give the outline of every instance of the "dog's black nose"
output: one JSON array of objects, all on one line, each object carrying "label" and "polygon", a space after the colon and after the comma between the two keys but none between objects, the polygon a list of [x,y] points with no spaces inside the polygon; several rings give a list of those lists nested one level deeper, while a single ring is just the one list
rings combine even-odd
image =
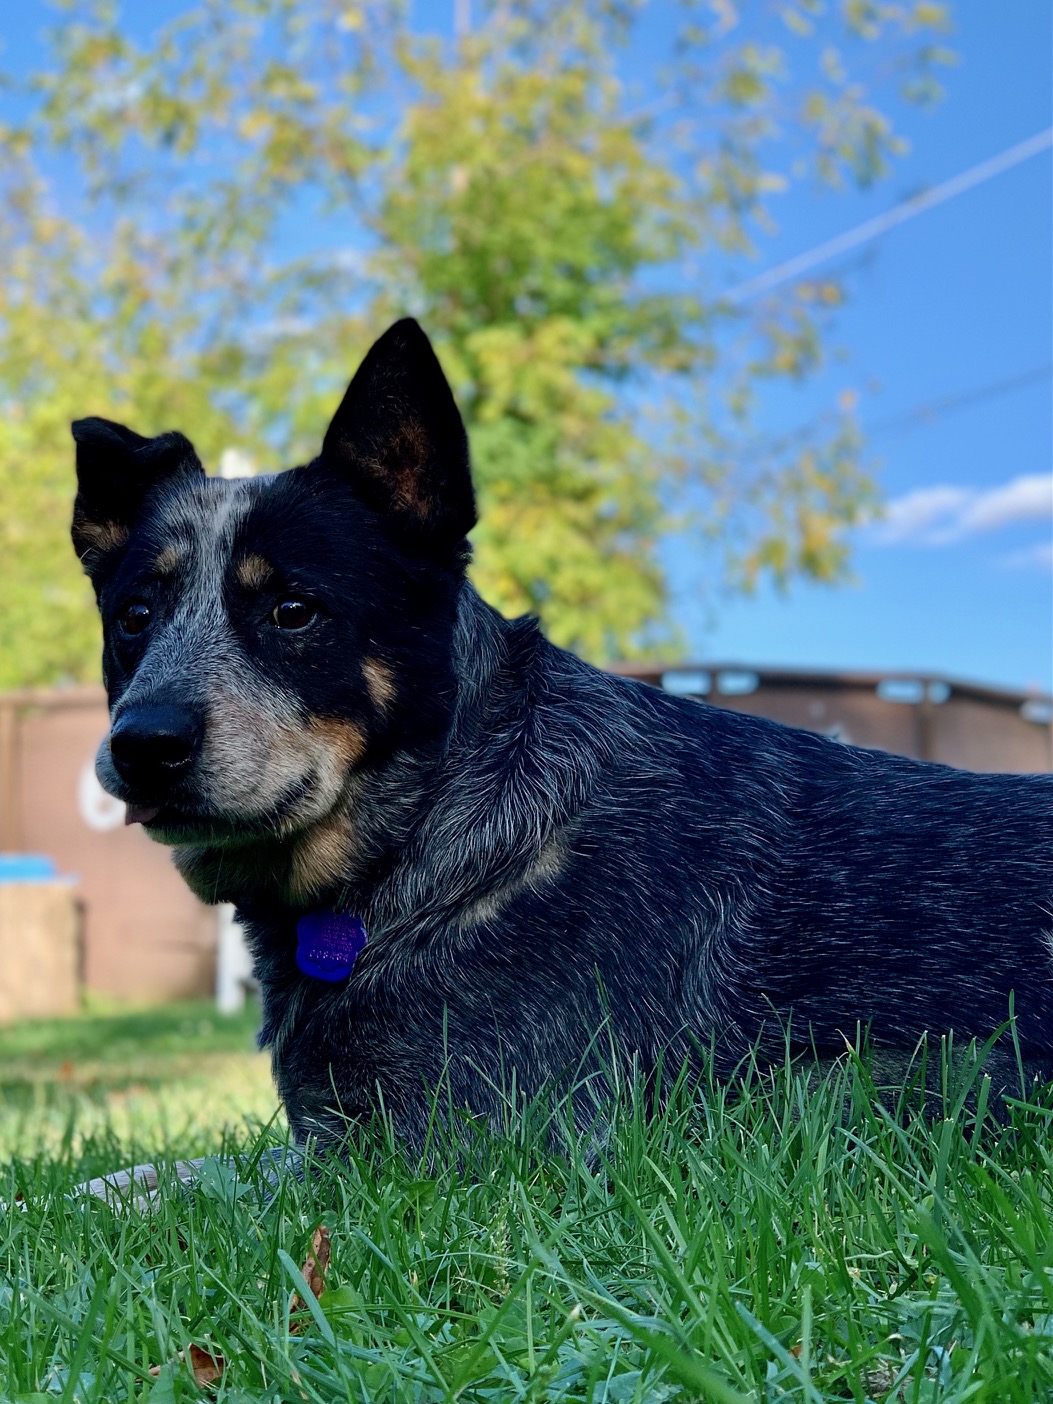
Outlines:
[{"label": "dog's black nose", "polygon": [[122,778],[131,783],[148,788],[166,785],[179,776],[189,765],[196,755],[201,739],[201,728],[192,714],[174,706],[140,706],[123,714],[110,732],[110,748],[114,763]]}]

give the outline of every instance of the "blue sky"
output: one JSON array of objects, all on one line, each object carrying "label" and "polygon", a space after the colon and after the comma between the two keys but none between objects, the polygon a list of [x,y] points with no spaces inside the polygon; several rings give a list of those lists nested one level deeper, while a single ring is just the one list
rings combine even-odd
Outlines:
[{"label": "blue sky", "polygon": [[[834,338],[845,354],[807,388],[789,397],[781,390],[762,408],[760,428],[780,432],[829,408],[838,390],[849,386],[861,392],[860,420],[878,429],[868,447],[891,509],[885,525],[856,533],[853,561],[856,582],[836,589],[796,585],[784,599],[765,589],[752,599],[702,601],[693,590],[696,548],[673,541],[666,552],[678,620],[695,658],[839,668],[857,667],[933,671],[1016,686],[1050,687],[1053,660],[1053,574],[1049,484],[1053,462],[1053,197],[1049,151],[891,232],[844,262],[849,301],[837,318]],[[759,243],[756,273],[795,256],[922,189],[955,175],[1053,124],[1053,8],[1042,0],[995,6],[988,0],[960,0],[954,6],[958,66],[944,74],[949,97],[933,110],[896,107],[897,119],[912,148],[892,175],[869,192],[829,192],[812,183],[796,184],[775,206],[779,229]],[[40,61],[40,31],[57,17],[41,0],[32,0],[0,18],[1,65],[23,72]],[[1030,373],[1029,383],[903,429],[894,423],[921,406],[965,397]],[[135,30],[145,32],[184,6],[171,0],[138,0],[123,7]],[[453,0],[420,0],[416,13],[426,25],[448,26]],[[647,35],[626,61],[628,74],[648,57]],[[744,31],[764,10],[742,5]],[[668,17],[659,5],[652,35],[657,42]]]},{"label": "blue sky", "polygon": [[[870,445],[892,513],[886,528],[857,533],[853,565],[857,583],[836,590],[796,585],[785,600],[766,590],[753,599],[721,603],[716,623],[685,590],[677,598],[677,613],[699,657],[815,666],[929,670],[1021,687],[1049,687],[1053,653],[1053,579],[1050,556],[1052,488],[1025,481],[1050,475],[1053,464],[1053,381],[1038,374],[1031,383],[904,432],[877,434]],[[879,424],[927,403],[954,397],[1051,365],[1053,353],[1053,210],[1049,151],[887,234],[848,279],[849,304],[838,317],[837,338],[848,358],[801,396],[801,417],[827,403],[836,384],[861,389],[861,422]],[[952,176],[1053,124],[1053,7],[1037,0],[1007,6],[962,0],[955,8],[959,64],[946,75],[948,98],[934,110],[901,112],[912,149],[890,179],[866,195],[796,188],[779,207],[780,231],[759,250],[758,271],[805,251],[925,187]],[[669,553],[674,577],[688,578],[683,550]]]}]

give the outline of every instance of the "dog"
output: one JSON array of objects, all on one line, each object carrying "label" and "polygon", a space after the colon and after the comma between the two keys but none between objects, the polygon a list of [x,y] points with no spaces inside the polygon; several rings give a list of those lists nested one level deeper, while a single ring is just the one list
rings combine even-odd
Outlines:
[{"label": "dog", "polygon": [[419,325],[403,319],[372,345],[311,462],[274,476],[229,481],[207,476],[189,440],[174,431],[151,439],[99,417],[74,422],[78,483],[71,536],[101,609],[111,729],[96,758],[99,781],[173,858],[200,899],[235,903],[252,951],[263,1002],[262,1035],[296,1141],[332,1145],[380,1107],[406,1144],[424,1141],[436,1090],[483,1122],[500,1121],[509,1084],[526,1098],[580,1077],[601,1086],[626,1069],[654,1082],[709,1056],[718,1076],[730,1076],[751,1049],[780,1062],[787,1044],[835,1057],[866,1028],[876,1052],[909,1057],[927,1033],[993,1041],[1013,1015],[1011,1063],[1033,1078],[1053,1079],[1053,790],[1050,777],[973,774],[861,748],[673,695],[601,671],[546,641],[534,618],[502,618],[465,578],[476,511],[465,428],[438,360]]}]

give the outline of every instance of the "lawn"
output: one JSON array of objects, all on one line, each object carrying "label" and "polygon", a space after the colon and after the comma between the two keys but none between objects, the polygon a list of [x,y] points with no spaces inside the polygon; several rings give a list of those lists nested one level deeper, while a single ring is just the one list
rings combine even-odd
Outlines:
[{"label": "lawn", "polygon": [[[304,1182],[288,1176],[269,1200],[254,1162],[284,1137],[246,1019],[226,1022],[199,1006],[27,1026],[1,1033],[4,1239],[0,1281],[0,1397],[16,1401],[421,1401],[802,1401],[1047,1401],[1053,1398],[1053,1166],[1047,1109],[1020,1104],[1005,1127],[980,1128],[952,1097],[945,1118],[889,1117],[875,1098],[865,1070],[852,1062],[818,1086],[791,1070],[744,1087],[683,1089],[659,1115],[626,1096],[603,1140],[565,1141],[527,1112],[500,1138],[458,1124],[444,1128],[463,1149],[414,1162],[378,1127],[349,1148],[345,1161],[311,1164]],[[139,1159],[214,1152],[199,1187],[186,1194],[169,1178],[147,1213],[68,1196],[78,1179]],[[324,1223],[333,1249],[331,1265],[312,1273],[307,1259],[314,1232]],[[194,1364],[219,1378],[200,1389],[190,1373]]]},{"label": "lawn", "polygon": [[251,1006],[240,1016],[218,1016],[213,1004],[202,1001],[133,1011],[87,1014],[77,1018],[34,1021],[0,1030],[0,1159],[58,1154],[88,1168],[89,1175],[113,1168],[111,1141],[121,1143],[115,1153],[126,1161],[130,1152],[179,1145],[187,1156],[212,1151],[223,1128],[269,1121],[278,1109],[267,1057],[255,1049],[256,1012]]}]

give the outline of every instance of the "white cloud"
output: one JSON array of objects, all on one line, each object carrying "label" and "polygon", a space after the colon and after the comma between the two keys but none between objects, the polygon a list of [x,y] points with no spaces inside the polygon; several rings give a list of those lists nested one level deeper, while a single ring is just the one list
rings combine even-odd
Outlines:
[{"label": "white cloud", "polygon": [[892,500],[886,505],[885,515],[877,527],[877,538],[884,545],[917,538],[962,511],[970,497],[968,490],[949,486],[938,486],[914,491]]},{"label": "white cloud", "polygon": [[266,351],[276,342],[284,338],[293,338],[303,336],[312,331],[315,325],[313,320],[305,316],[289,315],[279,315],[261,322],[247,330],[243,337],[243,342],[248,349],[255,352]]},{"label": "white cloud", "polygon": [[1053,541],[1038,544],[1012,553],[1005,557],[1004,564],[1013,568],[1032,569],[1036,567],[1046,571],[1053,571]]},{"label": "white cloud", "polygon": [[875,524],[874,538],[880,544],[889,545],[903,543],[938,546],[1015,523],[1053,519],[1053,474],[1021,475],[995,487],[984,490],[955,485],[941,485],[915,490],[888,502],[884,519]]},{"label": "white cloud", "polygon": [[357,274],[364,274],[368,268],[368,256],[363,249],[350,246],[346,246],[315,255],[316,262],[335,271]]},{"label": "white cloud", "polygon": [[964,535],[996,529],[1010,523],[1038,520],[1053,517],[1053,474],[1020,476],[1001,486],[981,493],[962,514],[957,525],[957,534]]}]

